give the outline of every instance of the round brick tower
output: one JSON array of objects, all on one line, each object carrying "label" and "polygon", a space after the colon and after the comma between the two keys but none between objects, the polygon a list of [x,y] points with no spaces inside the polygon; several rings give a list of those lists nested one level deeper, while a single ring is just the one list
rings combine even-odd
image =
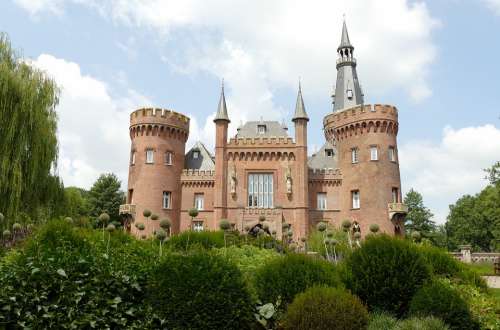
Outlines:
[{"label": "round brick tower", "polygon": [[[171,219],[173,233],[179,232],[181,199],[181,186],[180,181],[182,170],[184,166],[185,144],[189,134],[189,118],[179,113],[164,109],[145,108],[134,111],[130,117],[130,125],[131,149],[129,169],[127,204],[135,205],[134,222],[145,224],[145,228],[142,232],[132,225],[130,230],[137,235],[151,235],[155,229],[159,228],[160,221],[165,218]],[[143,215],[144,209],[148,209],[159,216],[159,220],[146,219]]]},{"label": "round brick tower", "polygon": [[388,105],[361,105],[328,114],[324,119],[324,129],[326,139],[336,145],[337,149],[339,162],[338,166],[342,172],[342,183],[341,208],[345,217],[358,222],[363,236],[368,233],[370,224],[378,224],[381,231],[390,234],[398,234],[402,229],[402,223],[405,211],[401,201],[401,188],[397,149],[398,113],[395,107]]}]

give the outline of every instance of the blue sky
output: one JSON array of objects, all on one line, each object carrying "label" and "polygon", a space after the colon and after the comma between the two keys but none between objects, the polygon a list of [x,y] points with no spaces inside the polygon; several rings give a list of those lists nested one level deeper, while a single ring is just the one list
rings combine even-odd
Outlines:
[{"label": "blue sky", "polygon": [[340,39],[342,15],[346,14],[350,36],[358,62],[358,72],[368,103],[383,103],[396,105],[400,111],[399,146],[403,191],[413,187],[422,193],[425,201],[435,214],[438,222],[444,222],[449,205],[462,195],[476,193],[486,184],[481,170],[500,158],[500,40],[500,0],[443,0],[421,1],[396,0],[306,1],[240,1],[218,0],[149,1],[17,0],[0,2],[0,30],[8,33],[14,46],[37,66],[51,74],[62,88],[59,109],[60,173],[66,184],[88,188],[100,173],[114,171],[126,184],[129,141],[127,129],[129,113],[137,107],[151,105],[173,109],[192,116],[190,144],[199,139],[209,146],[213,145],[213,125],[211,121],[217,106],[221,77],[225,78],[226,92],[233,133],[240,121],[263,118],[290,121],[293,112],[299,75],[301,77],[306,107],[310,117],[310,151],[320,147],[324,140],[321,124],[323,116],[331,111],[330,93],[335,80],[335,51]]}]

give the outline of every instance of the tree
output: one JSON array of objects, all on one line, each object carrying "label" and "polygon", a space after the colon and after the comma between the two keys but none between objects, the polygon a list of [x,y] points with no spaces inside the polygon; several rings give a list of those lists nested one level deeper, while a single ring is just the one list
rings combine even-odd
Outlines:
[{"label": "tree", "polygon": [[500,161],[498,161],[491,167],[483,170],[487,173],[486,179],[490,182],[491,185],[495,185],[500,183]]},{"label": "tree", "polygon": [[454,204],[450,206],[450,213],[447,218],[446,227],[448,246],[449,250],[456,250],[460,244],[470,244],[475,251],[494,251],[500,249],[499,243],[500,237],[500,184],[495,186],[490,185],[474,196],[466,195],[461,198]]},{"label": "tree", "polygon": [[109,173],[111,174],[102,174],[93,185],[89,192],[88,202],[89,202],[90,215],[96,219],[101,213],[108,213],[111,221],[119,221],[119,207],[124,201],[124,193],[120,189],[121,183],[115,174]]},{"label": "tree", "polygon": [[67,187],[64,191],[65,216],[66,215],[74,218],[78,218],[89,215],[89,206],[87,198],[88,192],[83,189],[75,187]]},{"label": "tree", "polygon": [[20,209],[32,216],[52,198],[49,194],[52,188],[57,185],[58,178],[51,175],[51,170],[55,168],[57,164],[58,145],[57,140],[57,117],[55,108],[58,103],[59,90],[54,81],[43,72],[33,67],[13,50],[9,38],[4,34],[0,34],[0,174],[0,209],[8,218],[13,218]]},{"label": "tree", "polygon": [[409,190],[404,199],[404,203],[408,206],[409,211],[406,217],[405,227],[408,235],[413,231],[418,231],[422,237],[427,238],[431,238],[432,234],[436,228],[436,223],[432,220],[433,216],[432,212],[424,205],[422,195],[413,189]]}]

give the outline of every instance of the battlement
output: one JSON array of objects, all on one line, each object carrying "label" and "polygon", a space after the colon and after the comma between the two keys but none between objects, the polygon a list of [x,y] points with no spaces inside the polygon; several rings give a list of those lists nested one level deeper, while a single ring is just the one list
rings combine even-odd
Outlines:
[{"label": "battlement", "polygon": [[361,105],[335,112],[325,116],[323,121],[324,127],[329,127],[333,126],[338,127],[345,125],[367,120],[387,120],[398,121],[398,111],[396,107],[391,105],[373,104],[375,105]]},{"label": "battlement", "polygon": [[188,131],[190,119],[186,116],[182,114],[168,109],[154,108],[142,108],[132,112],[130,116],[130,126],[138,125],[151,124],[164,125],[173,126]]},{"label": "battlement", "polygon": [[253,138],[231,138],[227,146],[233,146],[242,147],[246,146],[251,147],[256,146],[263,147],[267,146],[272,147],[278,146],[289,147],[294,147],[295,143],[291,137],[257,137]]},{"label": "battlement", "polygon": [[213,170],[208,170],[188,169],[183,169],[182,172],[182,176],[185,177],[214,177],[215,175],[215,171]]}]

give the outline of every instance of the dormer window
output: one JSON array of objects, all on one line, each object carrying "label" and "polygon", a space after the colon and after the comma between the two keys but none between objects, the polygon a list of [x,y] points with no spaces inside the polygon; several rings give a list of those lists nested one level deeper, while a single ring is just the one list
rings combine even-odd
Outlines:
[{"label": "dormer window", "polygon": [[354,99],[353,98],[353,93],[352,89],[347,89],[347,98],[350,100]]},{"label": "dormer window", "polygon": [[193,159],[198,159],[199,157],[199,152],[200,151],[196,150],[194,151],[193,152]]},{"label": "dormer window", "polygon": [[334,153],[333,154],[333,149],[325,149],[325,156],[328,157],[333,157]]},{"label": "dormer window", "polygon": [[266,125],[257,125],[257,130],[258,134],[265,134],[266,132]]}]

